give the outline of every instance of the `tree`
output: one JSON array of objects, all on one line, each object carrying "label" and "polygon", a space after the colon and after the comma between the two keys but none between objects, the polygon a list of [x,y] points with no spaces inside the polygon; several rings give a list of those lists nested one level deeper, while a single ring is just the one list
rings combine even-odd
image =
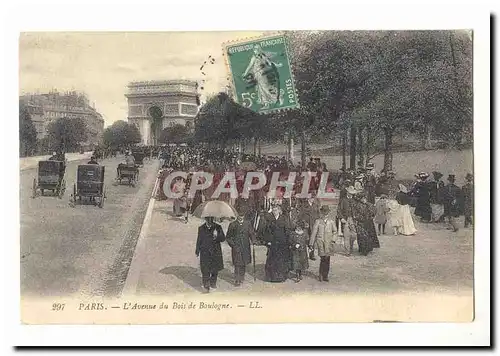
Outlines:
[{"label": "tree", "polygon": [[192,133],[190,129],[184,125],[178,124],[168,127],[164,128],[161,133],[160,138],[160,143],[183,143],[188,142],[192,140]]},{"label": "tree", "polygon": [[200,108],[200,111],[195,121],[195,139],[201,142],[218,143],[223,149],[231,141],[252,137],[254,133],[259,131],[258,125],[264,119],[251,110],[244,107],[235,102],[225,93],[220,93],[207,99],[206,103]]},{"label": "tree", "polygon": [[36,147],[37,143],[37,133],[30,114],[26,106],[21,102],[19,102],[19,135],[20,151],[19,153],[21,157],[31,155],[34,151]]},{"label": "tree", "polygon": [[48,134],[48,139],[51,149],[58,151],[59,150],[66,152],[73,152],[78,150],[81,144],[87,140],[87,128],[82,118],[70,118],[64,117],[58,119],[55,121],[50,123],[47,130]]},{"label": "tree", "polygon": [[128,123],[122,120],[118,120],[104,130],[103,137],[104,145],[112,148],[116,149],[124,147],[141,142],[140,132],[136,126]]}]

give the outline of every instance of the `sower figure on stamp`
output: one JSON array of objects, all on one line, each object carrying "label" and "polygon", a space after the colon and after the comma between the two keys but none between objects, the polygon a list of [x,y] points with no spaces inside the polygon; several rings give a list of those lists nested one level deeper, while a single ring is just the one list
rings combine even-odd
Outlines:
[{"label": "sower figure on stamp", "polygon": [[244,282],[244,278],[246,271],[246,266],[252,262],[251,244],[255,244],[255,232],[250,222],[245,217],[247,211],[243,210],[238,213],[238,219],[230,223],[226,235],[226,241],[231,248],[232,262],[234,266],[235,286],[239,286]]},{"label": "sower figure on stamp", "polygon": [[464,225],[465,229],[469,227],[469,225],[473,225],[473,220],[472,218],[473,214],[474,192],[473,179],[473,175],[467,172],[466,179],[466,184],[462,188],[462,193],[464,201],[463,204],[463,211],[465,220]]},{"label": "sower figure on stamp", "polygon": [[221,242],[225,241],[225,236],[222,227],[214,222],[214,217],[205,217],[205,223],[198,228],[198,234],[195,253],[197,257],[200,257],[200,267],[202,275],[202,281],[205,294],[211,290],[209,288],[216,289],[217,285],[218,272],[224,268],[222,255]]}]

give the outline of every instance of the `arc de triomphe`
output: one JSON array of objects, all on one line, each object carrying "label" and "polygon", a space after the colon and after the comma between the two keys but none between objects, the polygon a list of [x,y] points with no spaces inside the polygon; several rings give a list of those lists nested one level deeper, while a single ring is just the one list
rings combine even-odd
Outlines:
[{"label": "arc de triomphe", "polygon": [[126,95],[128,103],[128,121],[138,127],[141,134],[142,143],[146,145],[155,145],[160,144],[159,140],[161,132],[165,127],[178,124],[194,127],[194,119],[198,111],[198,103],[197,98],[199,95],[197,91],[196,82],[187,80],[164,80],[162,81],[149,81],[131,82],[128,86],[128,92]]}]

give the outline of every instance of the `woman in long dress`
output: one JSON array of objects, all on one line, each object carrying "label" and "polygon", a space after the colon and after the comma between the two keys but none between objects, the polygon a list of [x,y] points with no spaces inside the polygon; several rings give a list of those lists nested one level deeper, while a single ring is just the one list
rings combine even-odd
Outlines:
[{"label": "woman in long dress", "polygon": [[400,206],[401,221],[401,225],[399,229],[399,233],[403,235],[414,235],[417,231],[414,225],[409,206],[410,201],[410,197],[408,195],[408,190],[404,185],[400,184],[399,187],[399,191],[397,194],[396,199]]},{"label": "woman in long dress", "polygon": [[347,191],[353,198],[351,202],[351,215],[353,218],[354,226],[357,236],[357,240],[360,254],[365,256],[375,248],[380,246],[377,236],[373,220],[375,213],[375,207],[371,204],[369,204],[363,194],[362,190],[357,190],[353,187],[348,187]]}]

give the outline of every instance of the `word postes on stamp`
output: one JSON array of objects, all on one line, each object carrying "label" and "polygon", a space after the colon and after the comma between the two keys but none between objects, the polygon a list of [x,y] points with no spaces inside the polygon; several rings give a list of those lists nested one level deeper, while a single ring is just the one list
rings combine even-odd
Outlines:
[{"label": "word postes on stamp", "polygon": [[226,57],[234,92],[234,100],[243,106],[259,113],[266,113],[288,109],[298,108],[299,105],[290,63],[286,38],[283,34],[274,36],[264,37],[251,40],[228,44],[224,45],[224,53]]}]

